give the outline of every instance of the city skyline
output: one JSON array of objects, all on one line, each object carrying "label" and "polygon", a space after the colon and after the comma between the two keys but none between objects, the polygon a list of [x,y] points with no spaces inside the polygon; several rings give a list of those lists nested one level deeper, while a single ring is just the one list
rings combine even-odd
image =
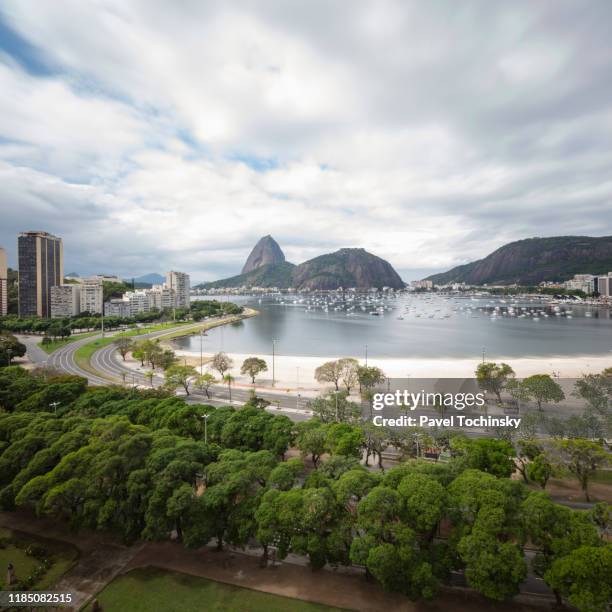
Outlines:
[{"label": "city skyline", "polygon": [[128,277],[175,268],[189,272],[195,283],[238,274],[247,253],[260,236],[272,233],[295,264],[342,247],[361,247],[389,261],[407,282],[482,257],[507,242],[532,236],[612,234],[612,187],[607,176],[612,158],[610,147],[612,46],[605,28],[612,17],[610,3],[536,5],[527,1],[492,7],[487,3],[356,3],[349,15],[341,6],[315,2],[300,6],[202,3],[167,4],[99,2],[94,6],[62,2],[49,5],[8,1],[0,9],[0,85],[5,93],[0,120],[0,175],[2,179],[0,243],[16,268],[16,233],[37,227],[64,237],[66,272],[107,272]]}]

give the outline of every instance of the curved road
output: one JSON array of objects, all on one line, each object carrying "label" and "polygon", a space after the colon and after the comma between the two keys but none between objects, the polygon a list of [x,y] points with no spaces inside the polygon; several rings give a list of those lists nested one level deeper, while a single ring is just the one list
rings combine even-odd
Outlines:
[{"label": "curved road", "polygon": [[[27,338],[28,355],[33,362],[46,365],[61,371],[86,378],[93,385],[103,385],[129,383],[140,386],[161,386],[165,381],[163,376],[156,373],[151,383],[142,372],[129,367],[123,363],[115,345],[111,343],[94,352],[90,359],[91,371],[84,370],[76,363],[76,352],[82,346],[101,338],[101,333],[67,343],[49,355],[43,352],[36,344],[40,338]],[[278,392],[257,392],[258,397],[262,397],[271,403],[269,410],[285,414],[294,420],[306,420],[312,416],[312,411],[305,409],[306,399],[299,396]],[[192,391],[187,401],[204,402],[214,405],[229,405],[229,392],[225,385],[215,385],[211,390],[211,399],[204,394]],[[169,334],[177,330],[187,331],[200,329],[202,323],[167,328],[134,336],[134,339],[151,339]],[[250,397],[250,390],[232,388],[232,401],[238,403],[245,403]],[[111,332],[108,336],[119,332]]]}]

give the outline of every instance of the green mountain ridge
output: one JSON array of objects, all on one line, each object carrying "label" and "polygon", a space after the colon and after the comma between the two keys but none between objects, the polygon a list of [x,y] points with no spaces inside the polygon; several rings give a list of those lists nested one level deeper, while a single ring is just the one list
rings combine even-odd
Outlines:
[{"label": "green mountain ridge", "polygon": [[282,289],[292,287],[299,290],[334,290],[342,287],[359,289],[390,287],[401,290],[405,285],[399,275],[388,262],[360,248],[344,248],[335,252],[316,257],[297,266],[288,262],[264,265],[242,274],[212,282],[198,284],[196,288],[209,289],[243,287],[276,287]]},{"label": "green mountain ridge", "polygon": [[459,282],[476,285],[489,284],[509,284],[532,285],[547,281],[565,281],[580,273],[597,274],[604,274],[612,270],[612,236],[599,237],[577,236],[558,236],[543,238],[529,238],[506,244],[484,258],[470,263],[458,266],[446,272],[432,275],[426,278],[437,284],[444,284]]},{"label": "green mountain ridge", "polygon": [[198,284],[195,288],[202,289],[229,288],[246,286],[247,287],[270,287],[287,288],[292,286],[292,276],[295,265],[287,261],[277,264],[270,264],[259,267],[249,272],[212,282]]}]

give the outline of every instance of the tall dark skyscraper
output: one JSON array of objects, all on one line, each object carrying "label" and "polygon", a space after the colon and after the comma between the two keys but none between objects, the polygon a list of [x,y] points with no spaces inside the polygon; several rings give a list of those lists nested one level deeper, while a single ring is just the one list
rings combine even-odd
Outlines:
[{"label": "tall dark skyscraper", "polygon": [[18,238],[19,288],[19,316],[24,317],[28,316],[51,317],[51,286],[62,285],[63,275],[63,248],[62,239],[45,232],[30,231],[21,233]]}]

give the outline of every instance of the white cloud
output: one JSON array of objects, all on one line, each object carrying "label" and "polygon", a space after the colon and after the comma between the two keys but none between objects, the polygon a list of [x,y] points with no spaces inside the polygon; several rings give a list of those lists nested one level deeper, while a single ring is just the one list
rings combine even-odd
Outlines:
[{"label": "white cloud", "polygon": [[561,233],[612,233],[612,185],[609,179],[612,86],[608,77],[612,63],[612,48],[606,30],[612,10],[605,0],[582,7],[563,1],[551,6],[524,1],[496,7],[480,2],[422,4],[402,1],[339,3],[166,2],[106,0],[101,2],[9,0],[0,7],[0,16],[34,51],[50,73],[30,72],[22,50],[0,43],[0,172],[3,178],[1,240],[11,246],[16,231],[40,226],[65,236],[68,267],[84,272],[105,269],[127,275],[180,266],[201,280],[237,271],[258,236],[272,232],[290,259],[297,262],[341,246],[364,246],[406,271],[444,268],[481,256],[505,242],[528,236]]}]

